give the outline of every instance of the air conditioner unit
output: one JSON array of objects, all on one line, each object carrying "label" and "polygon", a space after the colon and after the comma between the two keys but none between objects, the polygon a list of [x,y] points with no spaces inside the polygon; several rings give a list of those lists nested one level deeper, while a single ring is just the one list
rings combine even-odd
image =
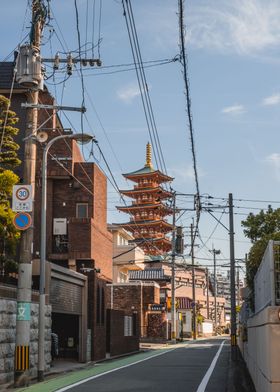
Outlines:
[{"label": "air conditioner unit", "polygon": [[53,221],[53,235],[67,235],[67,219],[65,218],[54,218]]}]

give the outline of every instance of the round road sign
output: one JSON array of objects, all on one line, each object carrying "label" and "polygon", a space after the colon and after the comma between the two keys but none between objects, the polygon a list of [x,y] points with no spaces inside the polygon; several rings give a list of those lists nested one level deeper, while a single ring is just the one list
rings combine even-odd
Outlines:
[{"label": "round road sign", "polygon": [[13,222],[15,226],[18,230],[24,230],[28,229],[31,225],[32,221],[30,214],[29,214],[25,212],[20,212],[15,215]]},{"label": "round road sign", "polygon": [[19,187],[16,191],[16,198],[21,201],[24,201],[28,199],[30,195],[30,192],[28,188],[24,186]]}]

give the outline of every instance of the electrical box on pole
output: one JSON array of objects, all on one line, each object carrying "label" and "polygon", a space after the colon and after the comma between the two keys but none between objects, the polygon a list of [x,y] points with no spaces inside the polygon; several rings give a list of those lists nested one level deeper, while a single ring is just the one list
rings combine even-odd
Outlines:
[{"label": "electrical box on pole", "polygon": [[183,228],[181,226],[177,226],[176,231],[176,239],[175,250],[177,254],[183,254],[184,252],[184,241]]},{"label": "electrical box on pole", "polygon": [[16,61],[16,81],[22,86],[29,89],[36,90],[43,90],[43,75],[41,58],[39,49],[33,46],[29,45],[24,45],[19,48],[19,50]]}]

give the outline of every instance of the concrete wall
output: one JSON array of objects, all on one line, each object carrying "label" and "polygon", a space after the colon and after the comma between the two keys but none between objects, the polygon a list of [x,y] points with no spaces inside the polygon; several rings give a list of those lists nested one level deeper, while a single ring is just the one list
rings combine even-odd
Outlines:
[{"label": "concrete wall", "polygon": [[[10,299],[0,299],[0,384],[6,383],[12,381],[14,376],[14,361],[15,347],[16,325],[16,313],[17,305],[16,300]],[[37,369],[36,367],[38,359],[38,319],[39,305],[32,303],[31,306],[30,342],[30,373],[31,377],[37,375]],[[45,350],[46,370],[50,370],[51,354],[51,306],[47,306],[46,315],[46,341]]]},{"label": "concrete wall", "polygon": [[[246,339],[246,334],[241,334],[241,338],[239,343],[241,351],[246,362],[257,392],[280,392],[280,320],[279,318],[280,306],[267,307],[249,319],[247,325],[247,342]],[[242,336],[244,336],[245,341],[243,341]]]}]

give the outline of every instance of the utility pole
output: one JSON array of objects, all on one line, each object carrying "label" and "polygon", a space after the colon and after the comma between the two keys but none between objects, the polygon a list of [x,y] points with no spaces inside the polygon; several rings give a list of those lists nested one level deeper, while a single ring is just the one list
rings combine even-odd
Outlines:
[{"label": "utility pole", "polygon": [[175,266],[176,244],[176,215],[175,217],[176,211],[176,192],[174,192],[173,195],[173,219],[172,223],[173,227],[172,236],[172,250],[171,273],[172,271],[171,280],[171,343],[176,344],[176,314],[175,293]]},{"label": "utility pole", "polygon": [[236,298],[235,275],[235,265],[234,242],[234,233],[233,210],[233,197],[231,192],[229,195],[229,225],[230,247],[230,276],[231,298],[231,348],[232,360],[237,360],[237,349],[236,328]]},{"label": "utility pole", "polygon": [[[30,318],[32,274],[33,238],[33,226],[22,232],[20,247],[20,255],[18,275],[17,306],[16,333],[15,362],[15,370],[14,377],[15,385],[21,385],[25,383],[23,375],[29,377],[30,333]],[[28,185],[32,185],[32,194],[34,202],[36,159],[36,143],[31,136],[36,133],[37,125],[37,109],[32,108],[27,110],[27,120],[25,134],[24,161],[23,174],[24,184]],[[32,0],[32,32],[30,45],[31,49],[35,48],[39,53],[40,49],[40,42],[41,34],[44,24],[44,8],[40,0]],[[38,104],[38,90],[29,90],[27,96],[27,102],[33,104]],[[31,217],[33,222],[33,214],[31,211]]]},{"label": "utility pole", "polygon": [[209,319],[209,272],[207,267],[206,270],[206,290],[207,306],[207,319]]},{"label": "utility pole", "polygon": [[239,270],[240,266],[236,266],[237,268],[237,272],[236,270],[237,274],[237,304],[239,308],[240,305],[240,285],[239,274]]},{"label": "utility pole", "polygon": [[192,316],[193,322],[193,338],[195,341],[197,337],[196,318],[196,306],[195,279],[195,275],[194,256],[194,241],[193,224],[191,224],[191,250],[192,270],[192,300],[193,318]]},{"label": "utility pole", "polygon": [[213,248],[210,252],[213,253],[214,271],[214,330],[215,336],[217,333],[217,287],[216,268],[216,255],[219,255],[221,251]]}]

